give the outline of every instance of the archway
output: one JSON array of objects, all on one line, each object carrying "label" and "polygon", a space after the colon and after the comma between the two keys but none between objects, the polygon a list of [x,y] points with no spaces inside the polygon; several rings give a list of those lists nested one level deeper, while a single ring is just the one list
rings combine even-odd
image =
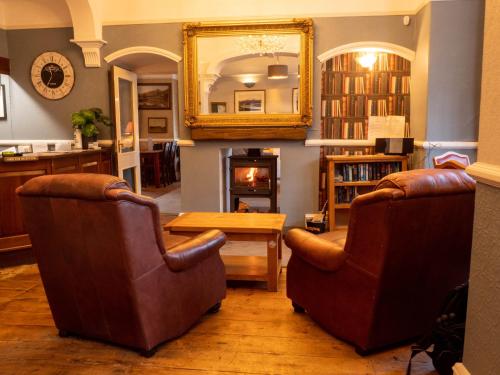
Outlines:
[{"label": "archway", "polygon": [[[182,58],[173,52],[160,48],[148,46],[134,46],[115,51],[107,55],[104,59],[108,64],[114,65],[137,74],[137,82],[139,106],[137,113],[141,154],[141,179],[143,183],[142,193],[155,199],[162,214],[178,214],[180,210],[180,155],[177,142],[179,136],[180,112],[180,99],[183,95],[179,93],[178,77],[181,67],[180,62]],[[159,169],[154,159],[161,160]]]},{"label": "archway", "polygon": [[415,60],[415,51],[399,45],[392,43],[376,41],[361,41],[363,42],[358,42],[346,44],[333,48],[317,56],[319,61],[323,62],[335,56],[347,53],[358,52],[384,52],[397,55],[411,61]]}]

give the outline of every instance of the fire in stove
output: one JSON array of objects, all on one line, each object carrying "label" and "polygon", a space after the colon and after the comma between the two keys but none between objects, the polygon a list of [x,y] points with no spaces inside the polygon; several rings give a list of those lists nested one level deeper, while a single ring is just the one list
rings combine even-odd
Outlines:
[{"label": "fire in stove", "polygon": [[270,183],[269,168],[245,167],[239,167],[235,169],[235,186],[246,187],[251,187],[264,188],[269,189]]},{"label": "fire in stove", "polygon": [[256,172],[256,168],[250,168],[249,172],[246,176],[247,180],[253,185],[253,184],[255,180]]}]

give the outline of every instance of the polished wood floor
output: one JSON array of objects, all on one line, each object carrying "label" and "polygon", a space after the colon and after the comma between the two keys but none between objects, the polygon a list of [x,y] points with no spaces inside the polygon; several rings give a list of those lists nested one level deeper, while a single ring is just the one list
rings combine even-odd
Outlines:
[{"label": "polished wood floor", "polygon": [[[205,317],[183,337],[163,345],[154,357],[146,359],[131,351],[91,341],[74,338],[59,338],[55,329],[36,266],[29,265],[0,270],[0,374],[173,374],[293,374],[349,374],[353,375],[372,374],[380,375],[404,374],[409,354],[409,347],[403,347],[363,358],[357,355],[352,347],[328,335],[305,315],[293,313],[290,304],[285,295],[285,274],[281,275],[279,293],[265,291],[265,285],[255,284],[240,284],[229,287],[227,298],[218,314]],[[426,356],[421,354],[415,361],[413,374],[436,374]]]}]

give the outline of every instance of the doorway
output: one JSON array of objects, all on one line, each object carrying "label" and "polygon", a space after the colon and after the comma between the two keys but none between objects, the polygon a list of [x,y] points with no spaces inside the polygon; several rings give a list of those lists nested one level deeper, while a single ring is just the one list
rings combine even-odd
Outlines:
[{"label": "doorway", "polygon": [[178,71],[180,57],[174,55],[167,51],[151,48],[152,52],[145,51],[145,47],[137,47],[115,52],[104,59],[110,63],[128,71],[137,76],[137,114],[140,156],[140,184],[142,188],[141,193],[154,199],[157,203],[162,214],[177,215],[181,209],[181,197],[180,154],[177,143],[178,136],[179,116]]}]

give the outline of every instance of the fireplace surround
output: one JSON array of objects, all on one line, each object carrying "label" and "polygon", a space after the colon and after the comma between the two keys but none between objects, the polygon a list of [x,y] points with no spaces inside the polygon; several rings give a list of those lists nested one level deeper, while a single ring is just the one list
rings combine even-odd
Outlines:
[{"label": "fireplace surround", "polygon": [[230,201],[230,211],[234,212],[238,210],[241,197],[261,197],[270,199],[269,213],[277,213],[277,155],[248,156],[246,155],[234,155],[229,157],[230,161],[230,179],[229,183]]}]

